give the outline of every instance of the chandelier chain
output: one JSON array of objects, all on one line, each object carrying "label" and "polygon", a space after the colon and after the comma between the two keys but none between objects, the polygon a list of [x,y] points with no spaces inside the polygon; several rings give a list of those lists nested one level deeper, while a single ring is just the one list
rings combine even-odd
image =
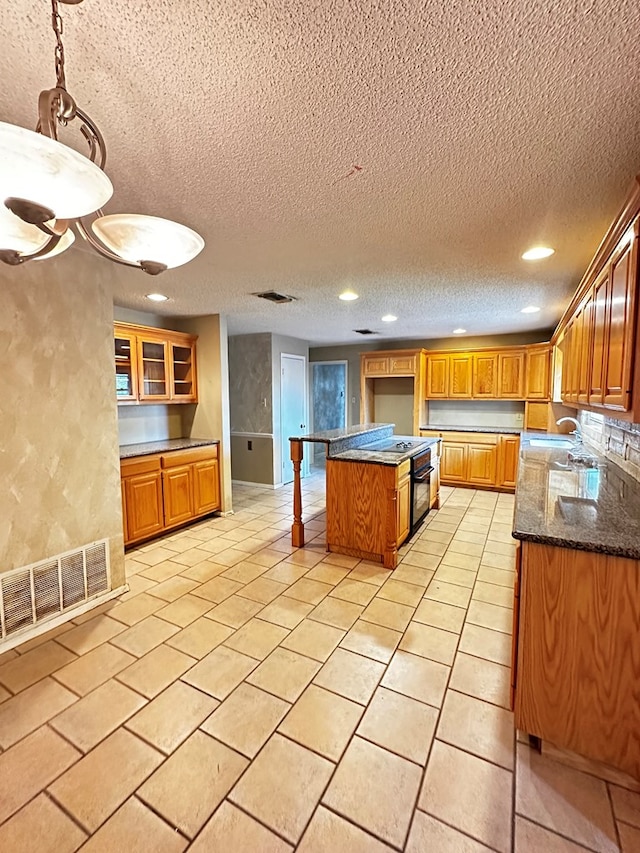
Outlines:
[{"label": "chandelier chain", "polygon": [[58,0],[52,0],[52,27],[56,37],[55,60],[55,66],[57,82],[57,87],[66,90],[66,85],[64,61],[65,61],[62,37],[64,31],[62,18],[59,12]]}]

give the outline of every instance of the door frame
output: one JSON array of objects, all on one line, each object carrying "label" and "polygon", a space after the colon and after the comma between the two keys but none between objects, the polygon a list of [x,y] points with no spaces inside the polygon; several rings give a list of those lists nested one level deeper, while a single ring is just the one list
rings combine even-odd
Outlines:
[{"label": "door frame", "polygon": [[344,359],[336,359],[334,360],[309,361],[309,377],[308,381],[309,393],[309,402],[311,431],[315,431],[315,414],[313,402],[313,367],[316,365],[329,365],[342,364],[345,368],[345,384],[344,407],[344,418],[345,430],[348,426],[348,415],[349,411],[348,404],[349,393],[348,380],[348,360]]},{"label": "door frame", "polygon": [[[283,386],[282,379],[284,367],[283,362],[284,358],[292,359],[303,363],[305,369],[302,374],[304,383],[303,400],[304,423],[308,424],[309,406],[308,356],[299,354],[280,352],[280,400],[279,404],[280,412],[280,467],[278,483],[284,484],[283,471],[284,463],[285,459],[290,461],[290,452],[289,437],[285,435],[283,423]],[[301,468],[301,477],[307,476],[309,472],[309,459],[304,456]],[[300,430],[301,435],[311,432],[306,425],[304,430]]]}]

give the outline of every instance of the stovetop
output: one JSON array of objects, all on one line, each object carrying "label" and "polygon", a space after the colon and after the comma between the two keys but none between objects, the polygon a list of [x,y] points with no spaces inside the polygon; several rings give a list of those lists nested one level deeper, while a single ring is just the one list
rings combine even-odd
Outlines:
[{"label": "stovetop", "polygon": [[414,436],[394,435],[360,447],[359,449],[377,452],[383,452],[404,454],[412,450],[416,450],[428,446],[428,442],[421,438]]}]

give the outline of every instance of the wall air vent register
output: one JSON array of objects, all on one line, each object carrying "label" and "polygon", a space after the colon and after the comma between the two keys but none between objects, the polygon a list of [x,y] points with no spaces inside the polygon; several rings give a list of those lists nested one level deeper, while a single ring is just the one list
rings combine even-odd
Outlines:
[{"label": "wall air vent register", "polygon": [[90,543],[80,548],[50,558],[31,565],[0,574],[0,639],[11,638],[80,605],[110,590],[111,586],[108,540],[104,539]]}]

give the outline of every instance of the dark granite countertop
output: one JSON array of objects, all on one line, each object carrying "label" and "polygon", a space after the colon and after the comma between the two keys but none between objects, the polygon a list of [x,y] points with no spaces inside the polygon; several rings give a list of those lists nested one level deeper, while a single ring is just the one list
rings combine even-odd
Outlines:
[{"label": "dark granite countertop", "polygon": [[199,447],[219,444],[219,440],[186,438],[170,439],[157,441],[140,443],[120,446],[120,459],[130,458],[134,457]]},{"label": "dark granite countertop", "polygon": [[291,436],[289,440],[317,443],[324,443],[327,448],[327,456],[332,457],[346,450],[351,449],[378,439],[386,438],[393,433],[394,424],[386,423],[364,423],[345,428],[321,431],[305,435]]},{"label": "dark granite countertop", "polygon": [[425,437],[420,442],[418,446],[406,451],[405,453],[397,453],[379,452],[356,448],[345,451],[330,457],[332,461],[355,461],[365,463],[378,464],[396,467],[406,460],[410,458],[422,449],[437,443],[441,439],[434,437]]},{"label": "dark granite countertop", "polygon": [[[599,468],[588,468],[567,464],[567,447],[533,446],[529,443],[532,434],[523,433],[519,461],[513,530],[513,536],[518,539],[537,543],[607,554],[640,560],[640,484],[617,466],[587,446],[586,450],[598,459]],[[566,437],[556,436],[560,440]]]},{"label": "dark granite countertop", "polygon": [[448,431],[463,432],[497,434],[509,434],[518,435],[523,432],[523,428],[509,427],[477,426],[429,425],[420,426],[420,430],[426,430],[442,432],[448,432]]}]

